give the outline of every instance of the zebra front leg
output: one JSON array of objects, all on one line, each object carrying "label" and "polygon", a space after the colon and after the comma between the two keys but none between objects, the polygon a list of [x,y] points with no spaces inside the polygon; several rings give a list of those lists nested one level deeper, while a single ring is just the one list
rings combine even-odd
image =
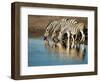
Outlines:
[{"label": "zebra front leg", "polygon": [[71,37],[72,39],[71,44],[71,48],[74,48],[74,44],[75,38],[74,40],[74,35],[72,33]]},{"label": "zebra front leg", "polygon": [[74,35],[71,35],[72,41],[71,48],[74,48],[74,41],[75,43]]},{"label": "zebra front leg", "polygon": [[85,41],[85,35],[83,31],[80,31],[82,35],[81,41]]},{"label": "zebra front leg", "polygon": [[75,40],[77,40],[77,33],[75,36]]},{"label": "zebra front leg", "polygon": [[67,32],[67,39],[68,37],[67,42],[67,48],[70,48],[70,42],[69,44],[70,38],[70,34],[71,33]]},{"label": "zebra front leg", "polygon": [[70,34],[71,33],[67,32],[67,37],[69,41],[70,39]]}]

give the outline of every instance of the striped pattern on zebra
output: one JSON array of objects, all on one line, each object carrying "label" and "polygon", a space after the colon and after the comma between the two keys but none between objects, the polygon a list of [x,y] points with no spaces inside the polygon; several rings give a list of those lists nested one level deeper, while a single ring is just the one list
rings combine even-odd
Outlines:
[{"label": "striped pattern on zebra", "polygon": [[48,35],[53,32],[56,26],[57,24],[58,26],[58,21],[54,21],[50,23],[47,25],[47,26],[44,36],[46,37],[50,36]]},{"label": "striped pattern on zebra", "polygon": [[61,39],[64,33],[67,33],[68,37],[69,40],[70,35],[73,41],[76,39],[74,39],[74,35],[78,36],[77,35],[80,31],[82,36],[81,38],[81,42],[83,40],[84,42],[85,38],[85,35],[83,31],[84,27],[84,23],[79,23],[75,20],[77,19],[72,19],[62,18],[62,19],[55,21],[51,22],[47,27],[46,31],[44,35],[46,37],[48,37],[51,31],[52,36],[51,34],[52,41],[53,39],[55,43],[56,41],[60,40],[58,39],[63,40]]},{"label": "striped pattern on zebra", "polygon": [[70,35],[73,41],[76,40],[74,39],[74,35],[76,35],[76,39],[78,34],[80,31],[82,35],[81,41],[84,41],[85,39],[85,35],[83,31],[84,29],[84,23],[79,23],[75,20],[77,19],[68,19],[66,20],[65,18],[65,22],[61,22],[61,30],[60,30],[58,38],[60,37],[61,38],[64,33],[67,33],[68,37],[69,40]]}]

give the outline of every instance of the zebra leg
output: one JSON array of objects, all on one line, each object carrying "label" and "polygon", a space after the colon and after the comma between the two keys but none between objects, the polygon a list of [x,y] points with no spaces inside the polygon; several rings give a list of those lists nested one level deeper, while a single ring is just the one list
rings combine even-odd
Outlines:
[{"label": "zebra leg", "polygon": [[70,46],[70,42],[71,41],[67,40],[67,47],[69,50]]},{"label": "zebra leg", "polygon": [[74,48],[74,43],[75,41],[73,33],[71,36],[72,40],[71,48]]},{"label": "zebra leg", "polygon": [[66,44],[67,48],[70,48],[70,42],[69,44],[70,38],[70,33],[71,32],[67,31],[67,39],[68,37],[67,42],[67,46]]},{"label": "zebra leg", "polygon": [[72,41],[71,46],[71,48],[74,48],[75,44],[75,41]]},{"label": "zebra leg", "polygon": [[70,33],[68,31],[67,34],[68,40],[70,40]]},{"label": "zebra leg", "polygon": [[82,35],[81,41],[85,41],[85,35],[83,31],[80,31]]},{"label": "zebra leg", "polygon": [[73,34],[71,35],[72,41],[74,41],[74,35]]},{"label": "zebra leg", "polygon": [[77,33],[75,36],[75,40],[77,40]]}]

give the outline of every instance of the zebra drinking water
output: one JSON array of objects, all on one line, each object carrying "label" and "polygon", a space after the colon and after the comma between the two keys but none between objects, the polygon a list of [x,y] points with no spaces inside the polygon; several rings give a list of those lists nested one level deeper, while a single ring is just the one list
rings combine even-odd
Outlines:
[{"label": "zebra drinking water", "polygon": [[[60,41],[62,37],[63,39],[63,35],[66,33],[67,35],[67,39],[70,39],[70,35],[73,41],[77,39],[77,34],[78,36],[79,32],[81,33],[82,37],[81,36],[81,41],[84,41],[85,39],[85,35],[83,31],[84,29],[84,23],[76,23],[78,22],[74,19],[70,19],[68,20],[64,23],[62,23],[61,28],[62,28],[60,32],[59,33],[58,39],[59,37]],[[74,34],[76,37],[76,38],[74,38]]]},{"label": "zebra drinking water", "polygon": [[[81,40],[79,41],[84,41],[85,39],[85,35],[83,31],[84,29],[84,23],[79,23],[75,20],[77,19],[72,19],[62,18],[62,19],[55,21],[52,22],[47,26],[46,31],[44,35],[44,37],[47,37],[44,39],[47,39],[51,33],[51,38],[52,42],[56,45],[59,41],[62,43],[64,43],[61,41],[68,39],[66,40],[70,40],[70,36],[73,42],[77,39],[77,36],[79,33],[80,32],[82,36],[81,35]],[[66,37],[68,38],[64,38],[64,35],[68,36]],[[76,38],[73,37],[76,36]]]}]

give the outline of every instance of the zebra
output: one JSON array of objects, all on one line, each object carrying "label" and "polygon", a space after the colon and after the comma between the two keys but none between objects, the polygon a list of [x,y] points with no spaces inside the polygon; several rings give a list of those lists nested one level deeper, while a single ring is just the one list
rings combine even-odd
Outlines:
[{"label": "zebra", "polygon": [[62,35],[65,33],[67,33],[68,37],[69,40],[70,37],[70,35],[73,41],[76,40],[74,38],[74,34],[76,37],[76,39],[78,34],[80,31],[82,35],[81,40],[82,41],[86,40],[85,39],[85,35],[83,31],[84,27],[84,23],[79,23],[75,20],[77,19],[70,19],[66,21],[66,24],[65,22],[59,34],[58,38],[61,39]]},{"label": "zebra", "polygon": [[80,32],[82,36],[80,41],[85,41],[85,35],[83,31],[84,29],[84,25],[85,27],[84,23],[78,23],[74,25],[73,25],[71,29],[72,29],[71,33],[72,35],[71,36],[74,41],[74,35],[76,35],[76,39],[79,32]]},{"label": "zebra", "polygon": [[52,34],[51,38],[54,39],[56,38],[57,41],[57,35],[58,37],[60,30],[65,26],[63,26],[65,23],[67,19],[65,18],[61,18],[63,19],[58,20],[58,23],[55,27],[52,33]]},{"label": "zebra", "polygon": [[58,23],[57,21],[53,21],[47,25],[46,30],[44,36],[44,40],[46,40],[50,34],[51,33],[52,33],[55,27]]},{"label": "zebra", "polygon": [[71,34],[71,32],[76,28],[72,28],[74,24],[75,25],[77,23],[76,19],[69,19],[64,22],[59,23],[61,24],[61,32],[60,30],[58,38],[61,39],[63,34],[66,33],[67,33],[68,40],[70,38]]},{"label": "zebra", "polygon": [[59,20],[54,20],[53,22],[49,23],[46,29],[46,31],[44,35],[44,37],[47,37],[44,39],[48,39],[47,38],[50,34],[51,31],[51,38],[54,43],[55,44],[59,42],[60,40],[62,42],[63,33],[64,35],[66,33],[69,41],[70,37],[71,37],[74,42],[75,38],[74,40],[74,35],[75,35],[77,39],[77,35],[80,31],[82,35],[81,40],[82,41],[86,40],[85,39],[85,35],[83,31],[84,27],[84,23],[78,23],[75,18],[73,19],[63,18]]},{"label": "zebra", "polygon": [[59,35],[59,31],[62,29],[60,28],[64,26],[61,26],[61,22],[64,22],[62,23],[66,22],[67,19],[65,18],[63,18],[59,20],[55,20],[48,24],[46,28],[46,30],[44,34],[44,40],[47,40],[48,42],[48,38],[51,33],[51,37],[50,35],[51,38],[49,40],[51,39],[53,45],[54,44],[55,44],[55,46],[58,41],[58,37],[57,39],[58,36],[56,35]]},{"label": "zebra", "polygon": [[[67,33],[69,39],[70,35],[70,33],[69,32],[73,30],[73,29],[68,28],[74,26],[71,24],[73,24],[77,23],[76,19],[73,19],[64,18],[60,19],[61,20],[51,22],[48,26],[45,33],[45,36],[49,36],[51,29],[52,31],[52,33],[51,38],[54,44],[56,45],[58,43],[59,39],[58,40],[59,32],[67,27],[67,31],[66,29]],[[68,30],[70,29],[70,31]],[[64,33],[64,32],[63,31],[63,33]]]},{"label": "zebra", "polygon": [[[59,28],[59,23],[61,22],[59,20],[55,20],[53,21],[47,25],[47,27],[45,33],[44,33],[44,40],[45,40],[45,42],[47,43],[47,42],[50,43],[51,45],[49,46],[56,47],[57,45],[56,45],[58,41],[56,34],[59,32],[57,32]],[[51,36],[49,36],[51,34]],[[48,38],[50,39],[48,40]],[[54,32],[55,32],[55,33]],[[55,34],[55,35],[54,35]],[[54,35],[54,36],[53,35]],[[50,38],[49,37],[50,37]]]}]

